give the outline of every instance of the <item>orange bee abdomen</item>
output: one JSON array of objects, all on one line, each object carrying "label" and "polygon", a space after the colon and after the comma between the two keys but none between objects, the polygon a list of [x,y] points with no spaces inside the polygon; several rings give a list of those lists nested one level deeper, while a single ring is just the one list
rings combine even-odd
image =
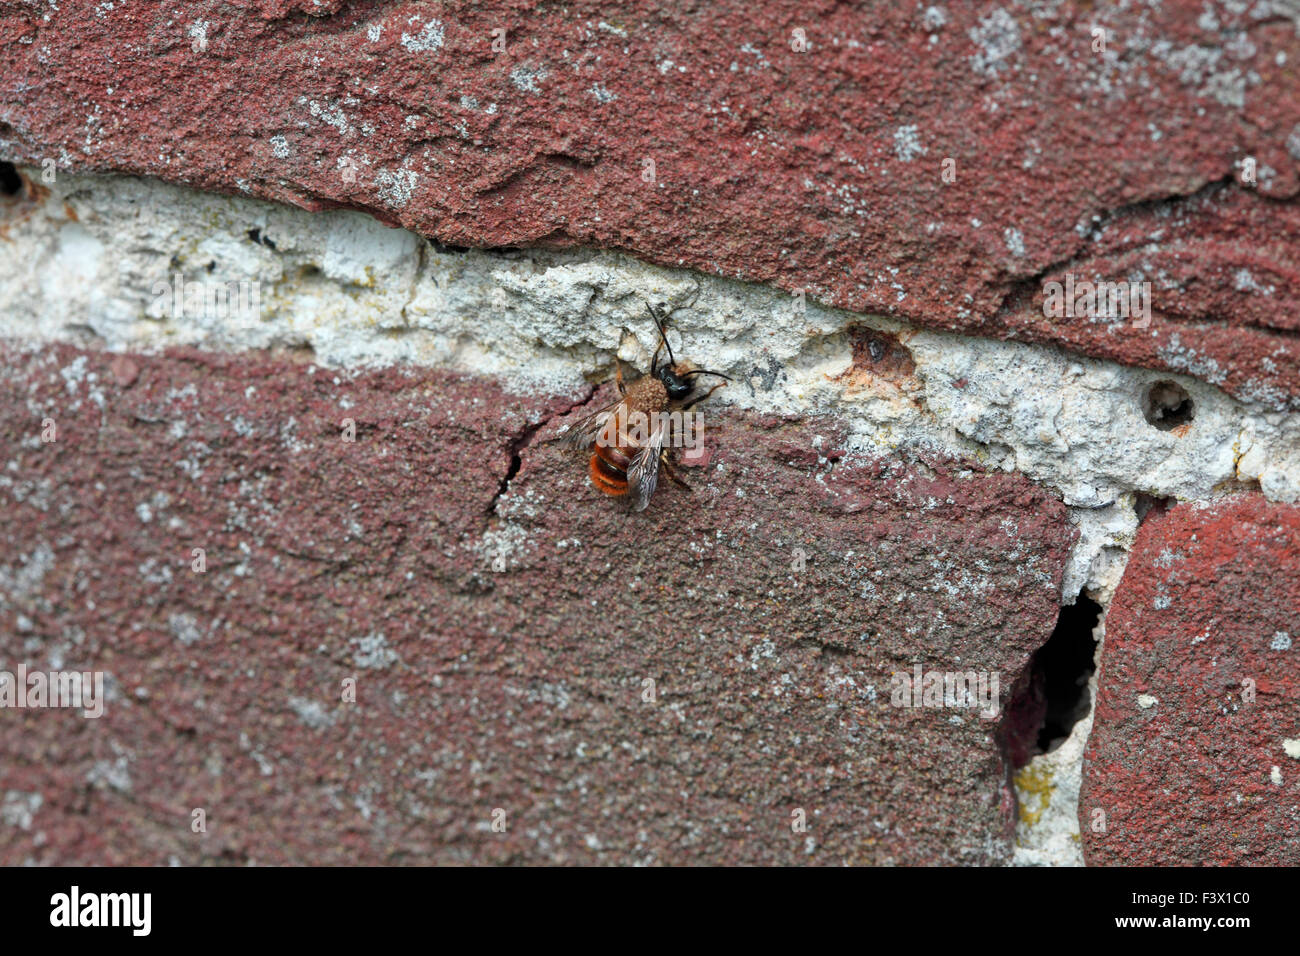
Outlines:
[{"label": "orange bee abdomen", "polygon": [[615,496],[620,496],[628,494],[628,485],[625,473],[613,468],[597,454],[593,454],[590,461],[590,475],[593,485],[599,490],[608,495]]},{"label": "orange bee abdomen", "polygon": [[590,475],[594,486],[599,490],[611,496],[620,496],[628,493],[628,485],[626,471],[630,458],[619,448],[609,445],[597,444],[590,461]]}]

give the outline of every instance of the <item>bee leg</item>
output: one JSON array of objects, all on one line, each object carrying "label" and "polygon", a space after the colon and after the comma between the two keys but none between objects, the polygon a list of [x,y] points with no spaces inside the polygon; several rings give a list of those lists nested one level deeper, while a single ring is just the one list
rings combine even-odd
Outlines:
[{"label": "bee leg", "polygon": [[711,388],[703,395],[691,401],[682,407],[681,411],[690,410],[693,406],[706,399],[714,392],[728,384],[727,382],[721,382]]},{"label": "bee leg", "polygon": [[664,468],[665,474],[675,483],[688,492],[693,490],[689,484],[688,484],[679,477],[669,459],[666,451],[661,453],[661,462]]},{"label": "bee leg", "polygon": [[626,395],[626,389],[623,380],[621,360],[616,355],[616,384],[621,397]]}]

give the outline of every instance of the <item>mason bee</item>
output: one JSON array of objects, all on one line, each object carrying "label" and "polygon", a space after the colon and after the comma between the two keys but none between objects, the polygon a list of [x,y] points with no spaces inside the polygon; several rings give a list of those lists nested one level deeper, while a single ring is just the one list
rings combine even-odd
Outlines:
[{"label": "mason bee", "polygon": [[[688,412],[731,379],[722,373],[693,368],[686,362],[677,363],[666,336],[665,323],[647,302],[646,307],[660,334],[649,373],[624,386],[621,363],[617,368],[616,380],[621,399],[560,430],[555,440],[571,447],[594,450],[589,463],[590,481],[600,491],[611,496],[630,496],[631,510],[642,511],[647,507],[657,485],[661,468],[673,482],[689,491],[690,487],[679,477],[664,445],[687,445],[699,439],[698,419]],[[696,396],[695,375],[712,375],[726,380]],[[660,366],[660,353],[667,350],[667,360]]]}]

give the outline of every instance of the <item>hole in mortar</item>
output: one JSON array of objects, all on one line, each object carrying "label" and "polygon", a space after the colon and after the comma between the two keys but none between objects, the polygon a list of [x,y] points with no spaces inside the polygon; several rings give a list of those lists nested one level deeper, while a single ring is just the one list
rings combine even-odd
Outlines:
[{"label": "hole in mortar", "polygon": [[1156,382],[1149,386],[1143,396],[1142,403],[1143,414],[1147,422],[1158,429],[1167,431],[1191,422],[1194,416],[1194,405],[1186,390],[1175,382],[1163,380]]},{"label": "hole in mortar", "polygon": [[0,161],[0,194],[7,196],[18,196],[23,190],[24,186],[22,177],[13,163],[5,161]]},{"label": "hole in mortar", "polygon": [[1035,652],[1009,693],[998,735],[1011,769],[1020,769],[1036,756],[1056,748],[1068,737],[1075,724],[1089,713],[1091,703],[1088,684],[1095,668],[1096,643],[1093,638],[1093,629],[1101,619],[1103,608],[1082,592],[1073,604],[1061,608],[1056,624],[1046,643]]},{"label": "hole in mortar", "polygon": [[1148,517],[1163,514],[1176,504],[1176,497],[1159,497],[1140,492],[1135,495],[1134,512],[1140,524],[1145,521]]},{"label": "hole in mortar", "polygon": [[1102,615],[1101,605],[1081,593],[1074,604],[1062,607],[1057,624],[1047,643],[1036,653],[1033,665],[1042,687],[1046,702],[1042,725],[1038,731],[1037,747],[1040,752],[1049,752],[1064,742],[1077,722],[1087,716],[1091,706],[1088,684],[1095,670],[1094,660],[1096,648],[1093,632]]}]

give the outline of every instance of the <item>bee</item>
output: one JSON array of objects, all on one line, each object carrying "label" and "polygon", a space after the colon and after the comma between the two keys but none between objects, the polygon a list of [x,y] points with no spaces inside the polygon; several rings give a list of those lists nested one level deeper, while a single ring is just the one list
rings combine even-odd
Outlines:
[{"label": "bee", "polygon": [[[631,511],[642,511],[647,507],[657,485],[661,469],[675,483],[690,492],[690,487],[677,473],[664,445],[678,437],[684,417],[673,413],[685,413],[732,379],[719,372],[693,368],[686,362],[677,363],[666,336],[665,323],[647,302],[646,307],[660,334],[649,373],[624,386],[621,363],[617,366],[616,378],[620,399],[559,432],[554,440],[570,447],[593,450],[589,464],[590,479],[597,490],[614,497],[629,496]],[[697,396],[695,377],[703,374],[725,379]],[[660,354],[667,350],[667,360],[661,365]]]}]

